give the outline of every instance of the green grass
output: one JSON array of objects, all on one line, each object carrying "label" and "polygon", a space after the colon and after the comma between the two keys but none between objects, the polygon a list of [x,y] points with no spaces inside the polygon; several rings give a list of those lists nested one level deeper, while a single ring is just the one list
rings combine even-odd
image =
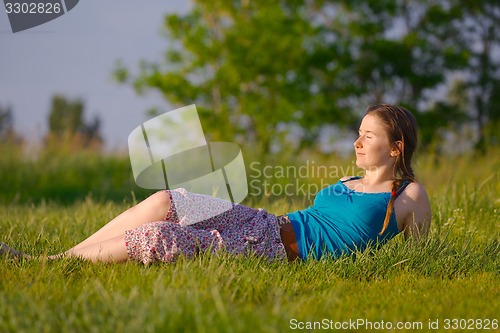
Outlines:
[{"label": "green grass", "polygon": [[[340,322],[367,320],[373,325],[402,322],[421,322],[423,329],[414,331],[427,331],[429,321],[439,320],[439,331],[461,331],[445,329],[446,319],[500,320],[499,258],[500,163],[494,152],[486,157],[464,156],[445,159],[421,156],[417,164],[419,177],[429,190],[434,216],[431,233],[427,241],[417,246],[398,237],[379,250],[370,249],[336,260],[310,261],[292,264],[271,262],[258,258],[201,255],[193,259],[181,258],[175,265],[155,264],[147,266],[132,262],[124,264],[94,264],[72,259],[48,262],[44,260],[18,261],[0,258],[0,332],[280,332],[290,330],[295,322],[320,322],[325,319]],[[106,189],[114,186],[94,180],[92,191],[87,191],[86,177],[104,178],[99,174],[110,170],[105,157],[87,157],[88,165],[81,159],[74,163],[55,159],[50,163],[28,162],[37,166],[29,177],[31,188],[22,186],[22,177],[15,175],[8,180],[5,174],[21,172],[26,175],[26,161],[13,159],[8,163],[0,157],[1,182],[10,182],[14,189],[6,187],[0,205],[0,240],[24,251],[38,255],[57,252],[72,246],[129,206],[134,200],[131,191],[132,186],[118,185],[108,201],[105,196]],[[289,210],[303,208],[304,198],[273,198],[264,196],[247,202],[280,213]],[[116,184],[127,184],[126,162],[116,170]],[[76,185],[68,196],[71,200],[62,200],[65,181]],[[58,177],[42,181],[51,170],[57,170]],[[364,331],[367,326],[351,327],[344,331]],[[326,163],[327,159],[316,158],[318,163]],[[333,163],[351,163],[336,159]]]}]

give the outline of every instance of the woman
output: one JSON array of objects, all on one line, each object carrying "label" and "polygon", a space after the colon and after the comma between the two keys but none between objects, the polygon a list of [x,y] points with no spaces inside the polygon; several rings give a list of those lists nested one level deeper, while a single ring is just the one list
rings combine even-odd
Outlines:
[{"label": "woman", "polygon": [[[357,166],[365,170],[364,177],[347,177],[319,192],[313,205],[303,210],[276,217],[261,209],[255,209],[236,204],[224,213],[195,224],[186,225],[183,221],[203,212],[227,205],[225,201],[207,196],[188,192],[183,189],[160,191],[118,216],[84,241],[65,252],[48,257],[52,259],[67,257],[77,257],[95,262],[119,262],[131,259],[145,263],[157,261],[172,262],[181,254],[192,256],[200,251],[218,252],[222,249],[235,254],[251,253],[265,256],[271,259],[306,259],[310,256],[317,258],[327,255],[335,257],[366,247],[370,243],[383,244],[400,232],[417,240],[428,233],[431,217],[430,203],[424,187],[415,180],[411,164],[412,157],[417,144],[416,122],[412,114],[404,108],[391,105],[375,105],[368,108],[360,126],[358,139],[354,142]],[[18,252],[0,243],[0,253],[29,257]],[[189,215],[179,216],[177,211],[189,211]]]}]

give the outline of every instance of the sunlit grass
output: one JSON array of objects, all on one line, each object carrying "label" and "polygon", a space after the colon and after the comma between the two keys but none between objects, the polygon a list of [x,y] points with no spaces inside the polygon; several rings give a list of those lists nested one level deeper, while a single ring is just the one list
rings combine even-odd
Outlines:
[{"label": "sunlit grass", "polygon": [[[75,259],[19,261],[0,258],[0,332],[282,332],[293,328],[293,323],[328,320],[339,322],[361,319],[373,322],[421,322],[425,331],[430,321],[440,320],[440,331],[444,331],[444,319],[500,319],[499,260],[499,169],[498,153],[483,157],[468,156],[443,158],[423,155],[417,161],[417,174],[429,191],[434,217],[429,239],[417,246],[398,237],[378,250],[370,249],[336,260],[310,261],[292,264],[266,261],[260,258],[202,254],[192,259],[181,258],[176,264],[155,264],[147,266],[132,262],[124,264],[92,264]],[[111,172],[106,157],[89,157],[68,162],[28,162],[33,174],[28,174],[22,161],[1,162],[2,179],[14,189],[5,186],[0,206],[0,241],[37,256],[58,252],[76,244],[133,203],[132,186],[115,189],[114,196],[106,201],[106,183],[101,173]],[[263,195],[248,199],[247,203],[279,213],[301,208],[309,202],[299,197],[275,197]],[[117,170],[116,184],[124,184],[128,173],[120,169],[128,167],[124,161]],[[76,186],[69,200],[57,201],[63,195],[66,181]],[[314,156],[316,163],[329,163],[327,157]],[[350,165],[350,161],[330,160],[337,165]],[[88,195],[87,182],[93,185],[94,194]],[[23,177],[30,181],[29,186],[22,186]],[[21,178],[17,178],[16,171],[23,170]],[[15,173],[10,180],[6,172]],[[94,183],[89,177],[102,180]]]}]

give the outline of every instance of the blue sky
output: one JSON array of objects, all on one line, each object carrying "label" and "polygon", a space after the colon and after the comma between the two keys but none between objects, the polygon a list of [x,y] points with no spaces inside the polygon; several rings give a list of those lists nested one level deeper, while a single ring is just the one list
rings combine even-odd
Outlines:
[{"label": "blue sky", "polygon": [[128,135],[134,128],[147,119],[146,110],[154,106],[165,112],[172,109],[159,94],[153,92],[139,97],[131,87],[119,85],[112,78],[112,71],[117,60],[121,60],[124,65],[133,71],[137,70],[140,59],[160,61],[168,45],[167,39],[162,35],[162,25],[164,16],[169,13],[183,13],[190,9],[190,1],[130,0],[81,0],[75,8],[61,17],[37,27],[17,33],[12,33],[7,16],[3,8],[0,12],[0,106],[12,106],[15,129],[31,142],[37,142],[47,132],[47,122],[51,98],[55,94],[61,94],[71,99],[81,98],[85,101],[87,121],[99,114],[102,122],[101,131],[106,141],[108,149],[126,149]]}]

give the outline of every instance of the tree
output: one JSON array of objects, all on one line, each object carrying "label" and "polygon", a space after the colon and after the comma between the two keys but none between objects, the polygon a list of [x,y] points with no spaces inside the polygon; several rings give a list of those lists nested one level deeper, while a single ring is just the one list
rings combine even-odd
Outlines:
[{"label": "tree", "polygon": [[[254,152],[268,153],[280,136],[276,135],[281,124],[300,122],[303,127],[314,127],[316,118],[303,116],[314,112],[313,76],[308,67],[310,55],[309,39],[314,33],[311,26],[303,15],[304,1],[236,1],[218,0],[214,1],[195,1],[193,10],[185,16],[170,15],[165,18],[165,25],[172,42],[166,56],[166,64],[143,63],[139,77],[134,79],[134,83],[139,92],[145,89],[158,89],[173,105],[184,105],[196,103],[204,125],[211,130],[205,131],[212,140],[231,140],[252,148]],[[120,67],[115,73],[125,82],[129,79],[126,70]]]},{"label": "tree", "polygon": [[[498,58],[498,6],[493,0],[467,1],[449,0],[345,0],[245,1],[227,0],[205,1],[198,0],[189,14],[183,16],[170,15],[165,18],[165,26],[171,42],[163,64],[143,62],[140,74],[133,79],[124,67],[117,68],[115,73],[120,82],[132,82],[139,92],[149,89],[158,90],[174,105],[197,104],[212,140],[229,140],[254,147],[254,151],[267,154],[275,144],[286,144],[289,138],[281,132],[296,124],[304,130],[299,148],[313,145],[325,124],[335,124],[356,129],[359,117],[367,105],[381,102],[402,104],[415,112],[419,123],[425,126],[423,137],[424,145],[438,139],[442,128],[461,128],[462,124],[475,119],[482,133],[486,123],[498,118]],[[457,73],[465,73],[465,85],[449,78]],[[470,97],[469,101],[451,97],[462,93]],[[483,45],[480,52],[476,50],[478,43]]]},{"label": "tree", "polygon": [[[438,133],[439,128],[453,127],[457,131],[469,131],[473,128],[477,134],[475,142],[475,149],[484,153],[486,148],[490,144],[498,144],[498,134],[500,107],[500,5],[497,1],[483,0],[473,1],[441,0],[429,10],[426,32],[438,43],[443,45],[445,51],[452,49],[457,53],[462,55],[463,60],[444,73],[448,76],[445,98],[436,98],[433,103],[428,103],[428,111],[421,116],[421,122],[426,126],[424,131]],[[434,138],[430,135],[424,136],[424,142],[429,142]]]},{"label": "tree", "polygon": [[[425,0],[410,2],[403,0],[376,0],[338,1],[319,0],[313,2],[314,17],[320,17],[319,23],[323,40],[318,50],[322,49],[329,66],[338,70],[338,75],[324,77],[324,81],[319,81],[323,95],[348,89],[344,103],[346,107],[354,110],[371,103],[390,102],[405,105],[415,112],[422,129],[424,146],[440,138],[440,134],[445,128],[459,131],[467,124],[474,124],[479,133],[476,147],[484,150],[486,136],[489,143],[498,142],[497,130],[500,111],[499,77],[500,73],[500,2],[491,0],[471,1],[445,0]],[[325,63],[319,62],[319,67],[324,69]],[[460,99],[453,97],[462,94]]]},{"label": "tree", "polygon": [[[321,17],[323,40],[318,50],[322,50],[330,66],[338,70],[338,75],[328,76],[321,83],[323,95],[332,91],[347,90],[342,104],[353,110],[363,110],[366,105],[376,103],[398,103],[417,113],[417,117],[427,123],[425,113],[430,110],[430,103],[438,88],[445,83],[449,72],[462,68],[467,64],[467,54],[451,40],[449,26],[459,15],[454,8],[448,10],[444,1],[429,1],[425,0],[412,2],[400,0],[366,0],[346,1],[315,1],[315,14]],[[450,115],[440,111],[432,114],[445,121]],[[429,135],[436,132],[435,128],[428,130]],[[452,119],[464,118],[451,116]],[[431,126],[436,123],[428,122]]]},{"label": "tree", "polygon": [[3,141],[8,137],[10,132],[12,131],[13,125],[12,112],[10,107],[0,107],[0,137],[2,141]]},{"label": "tree", "polygon": [[14,128],[13,116],[11,107],[9,106],[4,107],[0,105],[0,142],[6,142],[10,144],[20,144],[24,141],[21,136],[17,134]]},{"label": "tree", "polygon": [[456,42],[469,54],[469,61],[463,79],[467,87],[470,114],[478,130],[478,139],[476,145],[477,149],[484,152],[489,144],[498,144],[500,123],[500,2],[491,0],[468,0],[453,3],[456,7],[461,9],[462,15],[454,27],[457,32]]},{"label": "tree", "polygon": [[100,119],[96,116],[92,122],[88,123],[84,122],[84,103],[80,100],[70,101],[61,95],[57,95],[52,98],[52,105],[48,120],[49,124],[49,132],[46,138],[46,143],[50,145],[68,145],[72,148],[91,148],[100,149],[102,145],[102,139],[100,133]]}]

